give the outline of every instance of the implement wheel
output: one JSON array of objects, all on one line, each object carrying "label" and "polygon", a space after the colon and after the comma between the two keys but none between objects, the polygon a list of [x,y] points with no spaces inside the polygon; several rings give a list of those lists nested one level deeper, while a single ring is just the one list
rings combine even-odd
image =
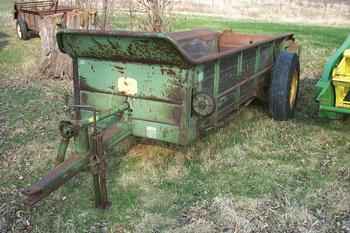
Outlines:
[{"label": "implement wheel", "polygon": [[29,38],[29,34],[26,23],[25,22],[25,21],[19,19],[18,21],[17,19],[16,26],[16,31],[18,39],[23,40],[28,40]]},{"label": "implement wheel", "polygon": [[287,52],[283,51],[279,55],[275,62],[273,69],[269,97],[269,109],[273,119],[280,121],[284,121],[289,119],[293,117],[298,96],[299,89],[300,73],[300,69],[299,58],[297,54]]}]

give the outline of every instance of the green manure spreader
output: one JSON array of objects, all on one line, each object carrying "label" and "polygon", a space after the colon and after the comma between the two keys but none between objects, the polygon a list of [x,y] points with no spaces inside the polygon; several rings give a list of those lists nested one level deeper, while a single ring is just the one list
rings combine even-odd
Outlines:
[{"label": "green manure spreader", "polygon": [[[256,99],[268,101],[271,116],[276,120],[286,120],[293,116],[297,98],[300,71],[299,64],[299,48],[292,34],[279,36],[247,35],[229,31],[217,32],[206,29],[171,33],[147,33],[120,31],[114,32],[61,31],[57,35],[58,45],[61,51],[73,58],[73,71],[74,103],[71,107],[74,118],[60,122],[59,127],[62,137],[58,150],[55,168],[45,177],[22,191],[27,197],[28,204],[33,205],[48,195],[80,172],[88,170],[92,173],[95,193],[95,206],[101,208],[109,207],[106,183],[106,155],[115,149],[121,141],[131,136],[145,138],[182,145],[187,145],[196,140],[200,134],[210,128],[220,126],[234,111]],[[69,142],[75,147],[69,156],[65,156]]]}]

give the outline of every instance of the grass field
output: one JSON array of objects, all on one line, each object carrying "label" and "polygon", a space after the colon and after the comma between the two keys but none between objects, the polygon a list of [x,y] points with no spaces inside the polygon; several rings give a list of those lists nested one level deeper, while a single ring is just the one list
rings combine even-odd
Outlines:
[{"label": "grass field", "polygon": [[[92,181],[90,175],[84,173],[75,178],[32,210],[25,208],[18,190],[32,183],[52,168],[59,136],[57,128],[58,121],[64,118],[64,93],[70,93],[71,85],[70,81],[42,79],[37,70],[40,59],[40,40],[18,41],[15,37],[14,26],[10,23],[0,27],[0,70],[0,232],[72,233],[99,232],[152,232],[187,233],[236,232],[246,233],[261,232],[271,233],[298,232],[350,232],[350,162],[348,156],[350,144],[347,140],[350,127],[349,120],[337,121],[322,120],[317,117],[317,106],[313,100],[315,84],[319,78],[326,58],[339,46],[348,34],[348,28],[340,28],[252,22],[235,22],[217,18],[181,17],[175,23],[175,30],[203,27],[218,29],[231,29],[251,33],[279,34],[292,31],[303,48],[301,57],[302,71],[301,91],[295,119],[288,122],[276,122],[270,119],[264,106],[254,104],[237,112],[229,125],[211,132],[189,147],[181,148],[165,144],[140,141],[128,151],[117,156],[111,157],[108,167],[108,179],[109,195],[113,204],[111,209],[104,211],[93,209]],[[124,26],[117,21],[116,26]],[[0,3],[0,9],[6,9]]]}]

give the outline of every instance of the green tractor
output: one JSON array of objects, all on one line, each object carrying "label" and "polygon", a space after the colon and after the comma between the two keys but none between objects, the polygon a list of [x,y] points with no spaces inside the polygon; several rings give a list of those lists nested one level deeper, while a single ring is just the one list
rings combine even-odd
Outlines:
[{"label": "green tractor", "polygon": [[350,114],[350,35],[336,52],[333,56],[331,56],[326,64],[321,78],[316,86],[316,100],[320,106],[319,116],[322,117],[332,119],[338,119],[342,118],[345,114]]}]

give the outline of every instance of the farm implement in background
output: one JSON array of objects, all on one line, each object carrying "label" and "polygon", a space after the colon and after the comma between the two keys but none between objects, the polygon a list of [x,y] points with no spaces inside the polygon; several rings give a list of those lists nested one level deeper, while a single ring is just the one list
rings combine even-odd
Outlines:
[{"label": "farm implement in background", "polygon": [[44,0],[40,1],[33,1],[19,2],[15,2],[14,7],[14,18],[16,21],[16,27],[17,37],[22,40],[26,40],[30,39],[34,35],[38,35],[40,30],[39,24],[41,19],[48,16],[52,15],[59,14],[59,13],[63,15],[63,24],[65,24],[66,16],[65,18],[67,12],[71,12],[76,9],[69,7],[64,7],[58,6],[58,1],[52,0]]},{"label": "farm implement in background", "polygon": [[319,116],[327,118],[332,119],[337,119],[341,118],[345,115],[350,114],[350,35],[348,37],[340,48],[331,56],[326,64],[321,78],[318,82],[316,86],[316,100],[320,106]]},{"label": "farm implement in background", "polygon": [[[187,145],[194,141],[200,134],[210,128],[221,126],[234,111],[256,99],[268,101],[270,113],[275,120],[287,120],[293,116],[298,94],[299,78],[299,48],[292,34],[278,36],[248,35],[229,31],[219,32],[199,29],[190,31],[170,33],[148,33],[120,31],[116,32],[106,32],[71,30],[60,31],[57,35],[59,49],[73,58],[73,73],[74,103],[71,107],[74,118],[60,122],[59,127],[62,137],[56,160],[57,166],[45,177],[21,192],[27,196],[27,204],[34,205],[80,172],[88,170],[92,173],[95,193],[95,206],[103,209],[110,205],[107,194],[106,170],[107,166],[106,155],[115,150],[120,142],[131,136],[145,138],[182,145]],[[66,152],[70,142],[75,146],[72,153],[66,160]]]},{"label": "farm implement in background", "polygon": [[95,27],[96,23],[96,17],[97,13],[93,10],[88,10],[80,9],[76,7],[66,6],[62,6],[59,4],[59,0],[32,0],[34,1],[15,2],[14,7],[14,14],[13,16],[16,21],[16,27],[17,37],[21,40],[27,40],[34,36],[38,36],[44,25],[46,22],[41,23],[42,20],[46,18],[51,18],[55,21],[54,24],[60,27],[65,28],[71,28],[90,29]]}]

